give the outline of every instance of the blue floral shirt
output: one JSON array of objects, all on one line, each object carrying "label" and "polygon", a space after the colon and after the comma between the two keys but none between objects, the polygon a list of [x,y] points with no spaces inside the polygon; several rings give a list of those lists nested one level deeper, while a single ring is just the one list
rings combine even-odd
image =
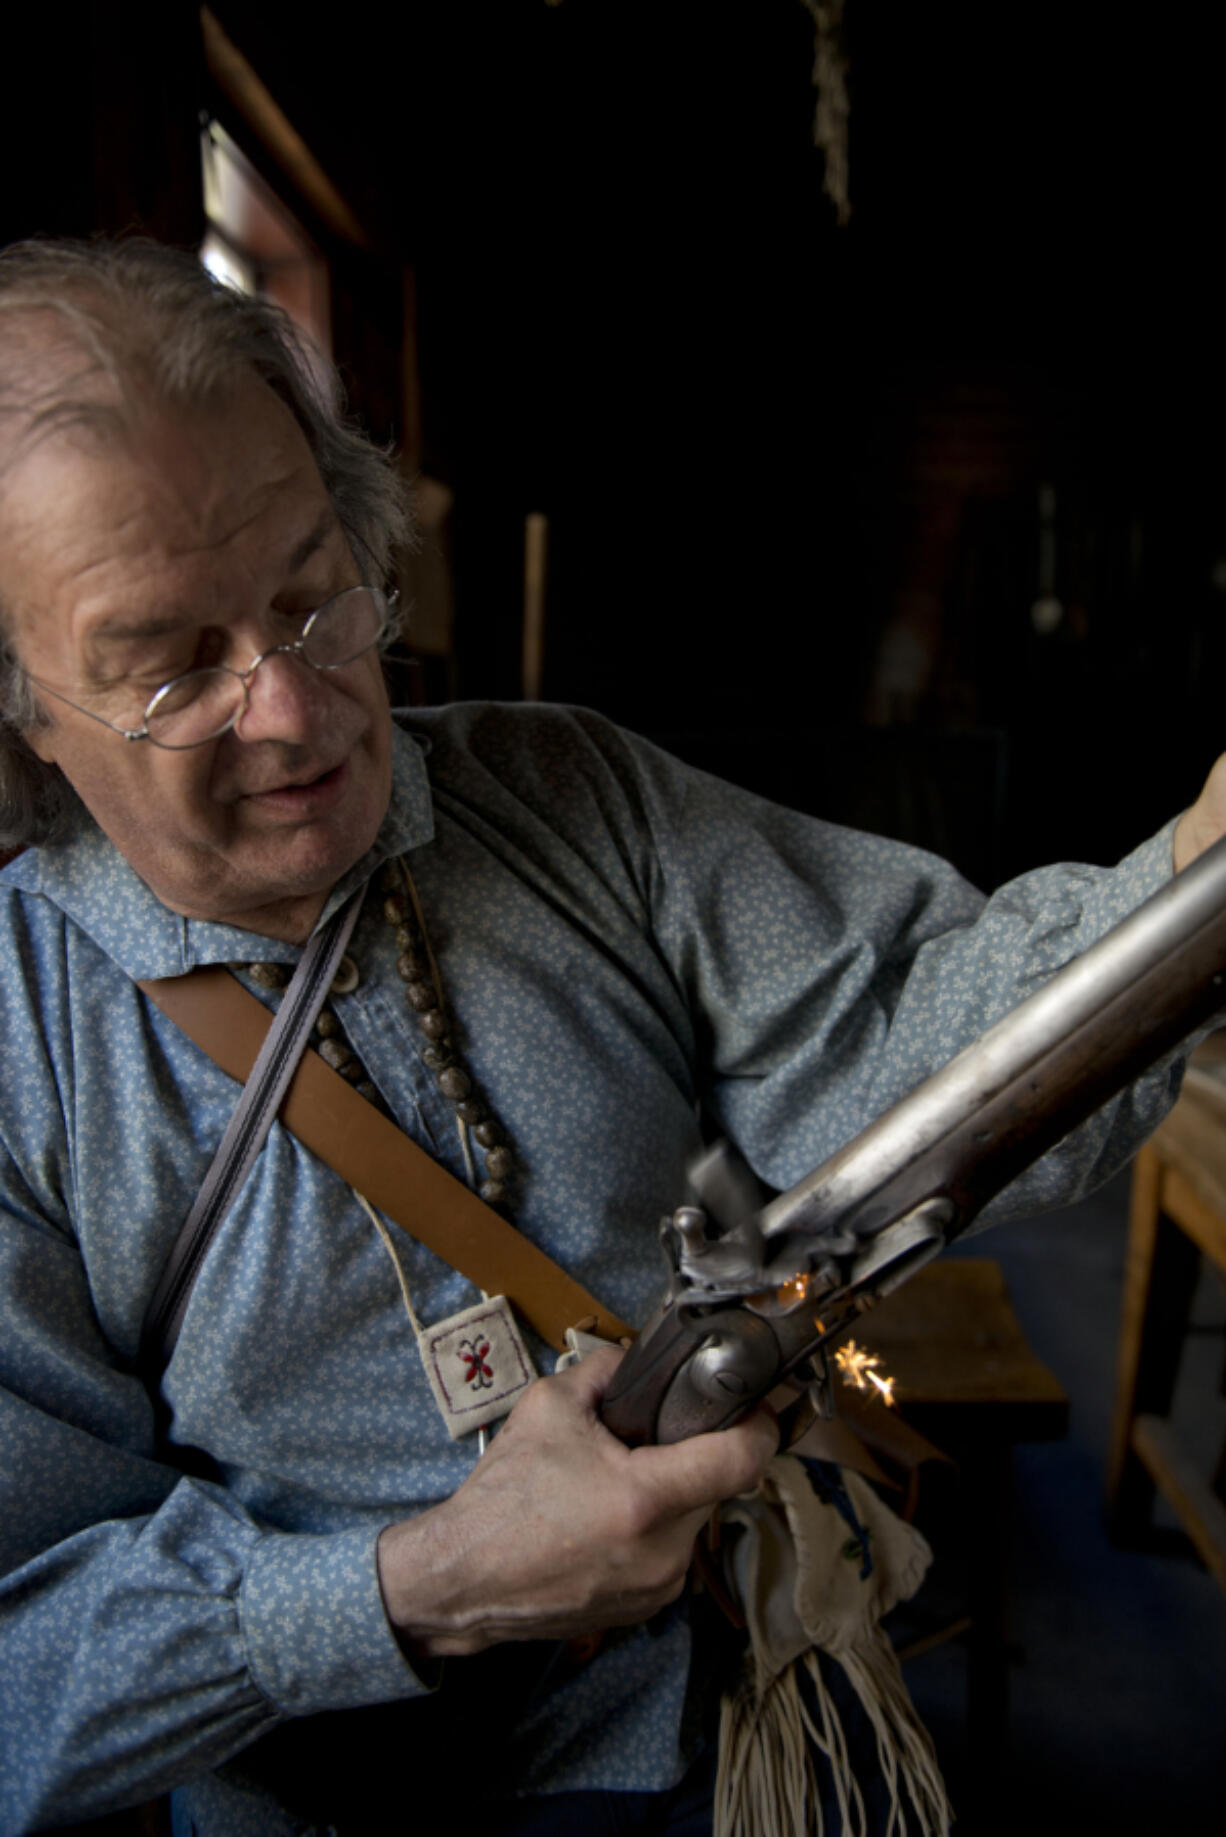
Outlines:
[{"label": "blue floral shirt", "polygon": [[[0,1033],[6,1048],[0,1131],[0,1827],[6,1834],[93,1814],[176,1787],[198,1832],[275,1834],[305,1828],[260,1782],[258,1738],[294,1717],[401,1701],[410,1755],[415,1703],[435,1682],[415,1675],[384,1620],[373,1558],[380,1528],[451,1495],[477,1459],[472,1441],[451,1442],[436,1414],[384,1245],[346,1186],[277,1124],[201,1270],[165,1380],[169,1445],[133,1367],[147,1301],[234,1107],[238,1087],[147,1002],[134,983],[221,961],[295,960],[292,946],[168,912],[84,815],[67,845],[26,853],[0,875]],[[1170,874],[1169,830],[1112,870],[1063,866],[1025,875],[986,902],[946,865],[918,851],[801,817],[702,776],[584,711],[468,705],[402,717],[391,804],[376,846],[335,889],[328,911],[392,855],[410,860],[464,1057],[516,1147],[518,1226],[623,1318],[645,1318],[662,1284],[657,1220],[678,1203],[704,1128],[724,1131],[772,1186],[790,1185],[1161,884]],[[511,1744],[505,1790],[662,1789],[676,1778],[690,1634],[682,1612],[610,1639],[593,1663],[526,1706]],[[462,1179],[466,1170],[452,1106],[438,1090],[395,969],[396,941],[372,895],[351,944],[361,981],[334,1003],[347,1035],[402,1127]],[[1114,1168],[1163,1115],[1178,1080],[1171,1067],[1150,1076],[1016,1183],[996,1209],[1034,1210],[1074,1198]],[[464,1278],[406,1236],[401,1251],[418,1317],[428,1324],[478,1299]]]}]

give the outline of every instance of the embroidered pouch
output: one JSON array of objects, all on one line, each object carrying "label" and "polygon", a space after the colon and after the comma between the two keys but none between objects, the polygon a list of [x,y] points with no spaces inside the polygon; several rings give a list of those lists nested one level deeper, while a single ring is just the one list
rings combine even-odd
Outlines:
[{"label": "embroidered pouch", "polygon": [[417,1332],[419,1352],[431,1389],[452,1439],[458,1439],[504,1416],[536,1375],[506,1297],[496,1295]]}]

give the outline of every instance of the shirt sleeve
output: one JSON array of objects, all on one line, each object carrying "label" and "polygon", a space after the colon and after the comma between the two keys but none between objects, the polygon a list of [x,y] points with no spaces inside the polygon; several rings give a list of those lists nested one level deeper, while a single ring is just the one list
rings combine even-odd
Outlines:
[{"label": "shirt sleeve", "polygon": [[320,1535],[282,1533],[255,1523],[223,1486],[173,1470],[156,1459],[151,1405],[139,1379],[119,1367],[99,1332],[77,1246],[63,1230],[39,1216],[9,1161],[0,1211],[0,1793],[0,1829],[16,1833],[91,1815],[152,1796],[216,1766],[286,1717],[413,1696],[425,1688],[405,1660],[383,1613],[374,1559],[376,1526]]},{"label": "shirt sleeve", "polygon": [[[1170,879],[1173,822],[1113,868],[1063,864],[1026,873],[986,899],[947,863],[919,849],[801,816],[698,773],[636,741],[633,797],[654,836],[649,898],[656,934],[695,1021],[703,1101],[714,1122],[771,1186],[791,1186],[976,1038]],[[1184,1057],[1170,1055],[1024,1173],[984,1211],[984,1222],[1072,1202],[1113,1173],[1156,1127],[1178,1094]]]}]

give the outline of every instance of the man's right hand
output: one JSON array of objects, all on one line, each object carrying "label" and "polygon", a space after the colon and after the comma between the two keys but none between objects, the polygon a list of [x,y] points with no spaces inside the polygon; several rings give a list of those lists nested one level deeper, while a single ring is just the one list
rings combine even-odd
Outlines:
[{"label": "man's right hand", "polygon": [[664,1447],[625,1448],[601,1423],[597,1408],[622,1354],[598,1352],[567,1372],[536,1382],[518,1403],[474,1471],[449,1501],[383,1530],[378,1547],[379,1578],[389,1619],[408,1649],[430,1657],[472,1654],[498,1641],[558,1638],[644,1620],[680,1595],[696,1537],[716,1502],[753,1488],[776,1452],[777,1426],[770,1409],[761,1408],[730,1429]]}]

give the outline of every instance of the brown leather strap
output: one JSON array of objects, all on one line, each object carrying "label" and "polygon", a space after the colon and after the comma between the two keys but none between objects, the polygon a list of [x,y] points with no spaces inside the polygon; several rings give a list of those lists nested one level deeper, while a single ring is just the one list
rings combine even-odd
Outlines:
[{"label": "brown leather strap", "polygon": [[[489,1294],[505,1294],[520,1316],[557,1350],[564,1350],[566,1329],[584,1320],[592,1332],[613,1340],[633,1336],[633,1330],[607,1310],[562,1269],[367,1102],[310,1049],[303,1054],[280,1113],[280,1120],[301,1142],[398,1225]],[[199,969],[185,976],[139,982],[143,992],[229,1075],[245,1084],[270,1024],[269,1012],[221,966]]]}]

